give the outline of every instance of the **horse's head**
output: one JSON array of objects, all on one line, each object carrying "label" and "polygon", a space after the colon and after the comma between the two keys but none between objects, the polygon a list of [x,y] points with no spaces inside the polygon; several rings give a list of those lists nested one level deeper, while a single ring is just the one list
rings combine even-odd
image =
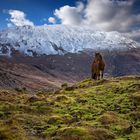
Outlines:
[{"label": "horse's head", "polygon": [[102,60],[102,58],[101,54],[96,52],[95,54],[95,58],[99,60]]}]

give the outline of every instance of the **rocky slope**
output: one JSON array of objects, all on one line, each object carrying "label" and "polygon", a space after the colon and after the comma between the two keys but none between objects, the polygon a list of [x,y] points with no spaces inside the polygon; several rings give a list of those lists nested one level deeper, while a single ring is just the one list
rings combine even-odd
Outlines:
[{"label": "rocky slope", "polygon": [[[55,74],[54,74],[48,70],[47,69],[44,71],[35,64],[28,64],[31,62],[27,60],[29,63],[24,63],[11,59],[4,58],[0,58],[0,87],[3,88],[8,89],[12,89],[16,88],[29,90],[31,91],[48,90],[52,90],[57,88],[61,86],[61,84],[69,81],[69,83],[73,83],[74,82],[71,78],[71,80],[67,80],[66,76],[64,75],[59,74],[59,76],[55,75],[58,73],[56,71]],[[24,58],[20,58],[23,59],[24,61]],[[30,58],[29,59],[30,61]]]},{"label": "rocky slope", "polygon": [[127,140],[139,140],[140,136],[140,76],[130,76],[128,77],[122,77],[106,79],[98,81],[92,81],[91,79],[87,79],[72,86],[68,86],[67,84],[63,84],[61,89],[54,92],[39,92],[35,94],[30,94],[24,90],[0,90],[0,139],[3,140],[39,140],[82,140]]}]

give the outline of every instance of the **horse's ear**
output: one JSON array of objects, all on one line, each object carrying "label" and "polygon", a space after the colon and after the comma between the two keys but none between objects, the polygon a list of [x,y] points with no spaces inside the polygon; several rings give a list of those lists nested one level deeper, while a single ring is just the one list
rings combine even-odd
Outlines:
[{"label": "horse's ear", "polygon": [[95,54],[96,56],[100,54],[101,53],[95,52]]}]

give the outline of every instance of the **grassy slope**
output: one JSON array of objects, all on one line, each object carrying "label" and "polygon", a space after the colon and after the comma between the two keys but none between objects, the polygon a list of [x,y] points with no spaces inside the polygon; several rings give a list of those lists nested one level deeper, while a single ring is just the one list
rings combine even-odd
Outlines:
[{"label": "grassy slope", "polygon": [[87,79],[77,84],[72,87],[67,87],[67,85],[63,85],[63,88],[53,93],[44,93],[40,92],[35,95],[29,94],[24,91],[16,90],[18,91],[10,91],[0,90],[0,140],[42,140],[106,140],[110,140],[114,139],[121,140],[140,140],[140,77],[132,77],[115,78],[106,80],[94,81]]}]

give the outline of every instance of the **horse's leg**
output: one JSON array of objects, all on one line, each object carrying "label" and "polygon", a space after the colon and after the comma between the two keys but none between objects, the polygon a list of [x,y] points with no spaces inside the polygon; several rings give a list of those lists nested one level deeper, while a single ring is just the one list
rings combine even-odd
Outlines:
[{"label": "horse's leg", "polygon": [[101,71],[101,77],[103,80],[103,75],[104,71]]},{"label": "horse's leg", "polygon": [[92,76],[91,76],[93,80],[94,78],[96,81],[96,74],[92,72]]},{"label": "horse's leg", "polygon": [[100,80],[100,71],[98,74],[98,80]]},{"label": "horse's leg", "polygon": [[97,74],[97,80],[100,80],[100,71],[98,71]]},{"label": "horse's leg", "polygon": [[94,71],[92,75],[93,79],[96,80],[97,79],[97,75],[95,71]]},{"label": "horse's leg", "polygon": [[97,75],[98,74],[94,73],[94,78],[93,79],[97,80]]}]

